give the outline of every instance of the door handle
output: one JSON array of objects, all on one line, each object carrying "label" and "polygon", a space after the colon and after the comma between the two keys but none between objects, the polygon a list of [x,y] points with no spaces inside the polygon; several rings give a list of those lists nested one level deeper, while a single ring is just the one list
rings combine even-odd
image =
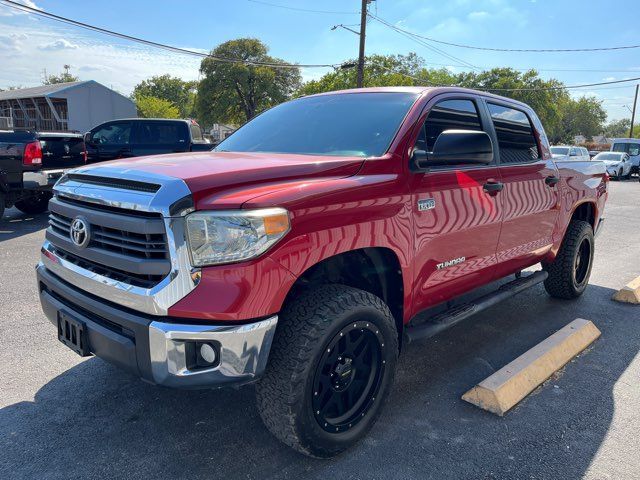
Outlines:
[{"label": "door handle", "polygon": [[561,180],[557,177],[552,175],[553,176],[547,176],[545,179],[546,186],[553,187]]},{"label": "door handle", "polygon": [[495,181],[486,181],[488,182],[483,185],[483,190],[489,194],[493,196],[503,190],[504,186],[505,185],[501,182]]}]

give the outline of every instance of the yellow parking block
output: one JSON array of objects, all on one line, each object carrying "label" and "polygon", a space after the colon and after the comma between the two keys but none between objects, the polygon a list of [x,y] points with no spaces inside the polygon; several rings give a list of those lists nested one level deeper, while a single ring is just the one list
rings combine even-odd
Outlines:
[{"label": "yellow parking block", "polygon": [[613,295],[613,299],[619,302],[635,304],[640,304],[640,276],[629,283]]},{"label": "yellow parking block", "polygon": [[576,319],[474,387],[463,395],[462,399],[479,407],[501,416],[514,406],[541,384],[599,337],[601,333],[592,322],[584,319]]}]

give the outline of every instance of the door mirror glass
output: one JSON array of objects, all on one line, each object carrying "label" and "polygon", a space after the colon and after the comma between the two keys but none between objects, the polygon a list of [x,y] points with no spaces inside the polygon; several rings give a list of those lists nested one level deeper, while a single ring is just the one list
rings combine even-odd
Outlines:
[{"label": "door mirror glass", "polygon": [[415,164],[419,168],[425,168],[433,166],[440,166],[473,164],[477,165],[482,164],[490,164],[493,160],[493,149],[491,140],[488,134],[482,131],[462,130],[446,130],[439,135],[433,147],[433,152],[426,152],[422,150],[415,150],[413,156]]}]

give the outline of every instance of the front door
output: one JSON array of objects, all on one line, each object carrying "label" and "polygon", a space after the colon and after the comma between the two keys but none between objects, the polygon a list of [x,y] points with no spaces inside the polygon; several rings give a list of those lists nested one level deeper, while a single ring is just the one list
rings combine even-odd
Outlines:
[{"label": "front door", "polygon": [[[499,170],[494,160],[490,165],[465,165],[431,168],[427,171],[412,173],[412,206],[414,214],[415,256],[415,275],[413,287],[414,314],[424,309],[452,298],[492,280],[496,259],[496,249],[499,236],[502,213]],[[438,136],[447,129],[487,130],[486,114],[481,116],[477,98],[456,95],[437,96],[431,106],[427,106],[429,112],[416,145],[417,149],[431,151]]]},{"label": "front door", "polygon": [[502,195],[504,214],[502,228],[497,250],[497,261],[496,276],[500,277],[534,264],[541,259],[550,249],[554,241],[553,237],[554,229],[559,213],[559,173],[553,161],[543,159],[541,147],[536,138],[529,114],[510,105],[492,101],[487,101],[486,106],[494,126],[498,144],[500,178],[504,184]]},{"label": "front door", "polygon": [[186,122],[150,120],[137,122],[137,126],[135,132],[135,139],[133,147],[133,152],[135,156],[155,155],[178,152],[186,152],[189,148],[189,135],[188,126]]},{"label": "front door", "polygon": [[128,121],[117,121],[102,125],[92,132],[90,140],[90,161],[104,161],[128,157],[132,156],[131,146],[132,134],[132,122]]}]

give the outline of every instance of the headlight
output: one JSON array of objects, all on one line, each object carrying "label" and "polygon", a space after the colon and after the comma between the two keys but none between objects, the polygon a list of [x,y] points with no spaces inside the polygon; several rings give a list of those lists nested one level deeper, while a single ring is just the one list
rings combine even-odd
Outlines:
[{"label": "headlight", "polygon": [[288,212],[281,208],[264,209],[243,211],[212,211],[194,212],[186,217],[187,232],[193,265],[198,267],[243,261],[256,257],[263,253],[283,237],[290,230],[290,224]]}]

